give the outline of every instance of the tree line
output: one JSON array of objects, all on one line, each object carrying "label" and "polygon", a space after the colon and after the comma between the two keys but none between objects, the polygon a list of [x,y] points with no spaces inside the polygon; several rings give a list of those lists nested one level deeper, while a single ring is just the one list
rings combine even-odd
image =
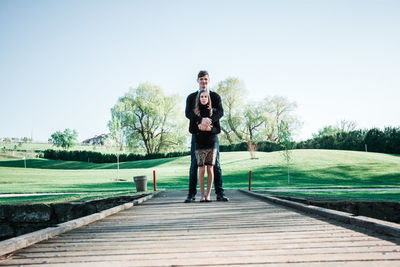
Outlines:
[{"label": "tree line", "polygon": [[[290,149],[330,149],[345,150],[377,152],[395,154],[400,154],[400,127],[387,127],[383,130],[375,128],[367,130],[357,129],[359,130],[340,130],[333,132],[316,135],[307,141],[295,142],[288,138],[287,125],[283,122],[280,128],[285,128],[280,133],[283,140],[279,143],[271,141],[262,141],[255,143],[257,150],[265,152],[282,151],[286,152]],[[163,153],[135,154],[131,153],[118,155],[112,154],[105,154],[97,152],[86,151],[46,150],[43,156],[44,158],[56,160],[66,160],[99,163],[115,163],[117,160],[121,162],[139,160],[185,156],[191,153],[187,151]],[[243,151],[249,151],[248,142],[239,142],[230,144],[220,145],[220,152]],[[290,153],[284,153],[286,162],[290,161]]]},{"label": "tree line", "polygon": [[185,156],[190,154],[190,151],[182,152],[156,153],[146,154],[137,154],[131,153],[117,154],[107,154],[98,152],[90,151],[79,151],[75,150],[71,151],[65,150],[56,150],[48,149],[43,152],[43,158],[55,160],[74,161],[86,162],[95,163],[109,163],[124,162],[140,160],[145,160],[163,158],[167,158]]},{"label": "tree line", "polygon": [[[286,148],[342,149],[362,151],[366,149],[370,151],[400,154],[399,137],[399,128],[387,127],[382,131],[376,128],[368,130],[356,130],[356,122],[342,121],[337,126],[326,126],[308,140],[296,143],[283,137],[291,136],[300,129],[302,123],[295,113],[298,105],[282,96],[268,96],[260,100],[250,101],[247,97],[248,93],[242,81],[234,77],[230,77],[220,82],[211,90],[215,91],[220,95],[224,109],[224,115],[220,122],[221,126],[220,143],[222,151],[249,150],[253,159],[255,151],[272,151],[281,150],[282,146]],[[115,147],[119,152],[116,157],[125,153],[125,149],[150,155],[155,154],[162,155],[173,152],[187,151],[189,137],[188,128],[189,122],[184,116],[179,104],[181,100],[178,95],[166,96],[161,88],[150,83],[143,83],[135,88],[130,88],[126,94],[119,98],[117,102],[111,109],[111,120],[107,122],[110,133],[105,145]],[[77,139],[77,131],[67,129],[63,132],[58,131],[52,135],[53,144],[69,149]]]},{"label": "tree line", "polygon": [[377,128],[352,130],[346,131],[342,130],[316,135],[311,139],[296,143],[294,148],[299,149],[333,149],[344,150],[365,151],[386,153],[393,154],[400,154],[400,127],[386,127],[382,130]]}]

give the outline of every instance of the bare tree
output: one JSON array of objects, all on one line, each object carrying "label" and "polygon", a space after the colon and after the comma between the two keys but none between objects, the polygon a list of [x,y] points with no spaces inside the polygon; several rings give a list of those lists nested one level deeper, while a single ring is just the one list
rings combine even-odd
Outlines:
[{"label": "bare tree", "polygon": [[225,116],[221,120],[221,126],[223,135],[230,144],[238,142],[246,142],[252,158],[255,158],[255,152],[257,148],[256,143],[263,140],[267,140],[275,142],[279,142],[278,128],[282,120],[286,121],[291,131],[295,131],[301,124],[297,117],[293,114],[298,105],[294,102],[290,102],[287,98],[279,96],[270,97],[260,101],[254,101],[250,102],[246,101],[246,91],[243,83],[237,78],[228,78],[218,84],[217,91],[221,98],[223,103]]},{"label": "bare tree", "polygon": [[[106,141],[106,147],[111,147],[113,150],[116,156],[117,160],[117,176],[116,181],[120,181],[119,170],[119,159],[120,153],[123,153],[124,149],[124,135],[122,125],[122,121],[120,117],[118,116],[122,113],[119,112],[112,112],[112,120],[108,122],[108,127],[110,131],[110,133]],[[120,111],[122,107],[122,105],[117,105],[112,108],[116,111],[118,110]]]},{"label": "bare tree", "polygon": [[281,121],[285,121],[292,133],[301,127],[301,122],[294,113],[297,108],[297,102],[290,102],[286,97],[280,96],[274,96],[272,97],[268,97],[264,99],[263,105],[265,108],[265,121],[264,134],[267,140],[275,142],[279,142],[280,140],[278,130]]},{"label": "bare tree", "polygon": [[282,120],[279,125],[278,128],[278,134],[280,141],[281,144],[283,145],[284,149],[281,153],[285,161],[287,166],[288,180],[288,184],[290,184],[290,163],[292,159],[292,155],[291,152],[293,142],[292,138],[292,134],[290,130],[289,125],[288,123]]},{"label": "bare tree", "polygon": [[179,98],[175,95],[168,97],[164,96],[162,89],[149,83],[143,83],[136,88],[129,91],[124,97],[120,98],[118,102],[111,110],[112,118],[110,125],[115,118],[119,118],[126,142],[131,147],[141,147],[148,153],[158,153],[179,147],[184,145],[186,140],[183,129],[184,125],[180,115],[181,112],[177,104]]},{"label": "bare tree", "polygon": [[257,147],[255,142],[259,139],[259,129],[264,121],[262,108],[258,102],[255,102],[247,104],[245,102],[246,91],[243,83],[237,78],[228,78],[218,84],[217,92],[221,97],[224,108],[225,115],[221,120],[221,127],[224,135],[230,144],[240,141],[246,142],[252,159],[255,159],[255,152]]},{"label": "bare tree", "polygon": [[337,123],[337,128],[340,130],[338,131],[348,132],[356,130],[357,124],[355,121],[341,120],[341,121]]}]

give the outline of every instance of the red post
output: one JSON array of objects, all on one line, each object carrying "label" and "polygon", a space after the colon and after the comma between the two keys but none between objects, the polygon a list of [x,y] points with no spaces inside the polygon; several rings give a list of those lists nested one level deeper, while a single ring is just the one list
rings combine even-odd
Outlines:
[{"label": "red post", "polygon": [[251,191],[251,179],[252,171],[249,171],[249,185],[248,190]]},{"label": "red post", "polygon": [[155,192],[156,190],[156,172],[157,171],[153,170],[153,188]]}]

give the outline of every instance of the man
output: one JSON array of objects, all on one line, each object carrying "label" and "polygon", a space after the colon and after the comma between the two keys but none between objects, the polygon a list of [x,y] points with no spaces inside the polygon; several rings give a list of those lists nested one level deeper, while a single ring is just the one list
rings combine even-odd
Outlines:
[{"label": "man", "polygon": [[[199,90],[206,90],[209,92],[213,108],[213,115],[209,118],[202,118],[194,113],[194,109],[196,98],[198,91],[193,93],[188,96],[186,101],[185,116],[190,120],[196,121],[199,125],[200,130],[206,129],[211,123],[219,120],[223,115],[223,110],[221,98],[216,92],[209,91],[208,86],[210,81],[208,72],[203,70],[199,72],[197,80],[199,84]],[[189,191],[185,203],[189,203],[195,201],[195,196],[197,192],[197,172],[198,168],[195,153],[196,148],[195,135],[192,133],[191,146],[191,163],[189,173]],[[220,166],[219,153],[219,141],[217,135],[217,152],[216,163],[214,167],[214,182],[215,192],[217,196],[217,201],[228,201],[229,199],[224,195],[224,191],[222,187],[222,174]]]}]

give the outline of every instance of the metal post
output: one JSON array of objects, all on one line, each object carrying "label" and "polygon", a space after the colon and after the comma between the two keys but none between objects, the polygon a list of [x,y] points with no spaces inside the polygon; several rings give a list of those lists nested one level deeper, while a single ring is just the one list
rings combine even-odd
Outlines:
[{"label": "metal post", "polygon": [[248,190],[251,191],[251,179],[252,171],[249,171],[249,185]]},{"label": "metal post", "polygon": [[153,170],[153,186],[154,192],[155,192],[157,188],[156,187],[156,172],[157,171]]},{"label": "metal post", "polygon": [[117,181],[121,180],[119,178],[119,154],[117,154]]}]

